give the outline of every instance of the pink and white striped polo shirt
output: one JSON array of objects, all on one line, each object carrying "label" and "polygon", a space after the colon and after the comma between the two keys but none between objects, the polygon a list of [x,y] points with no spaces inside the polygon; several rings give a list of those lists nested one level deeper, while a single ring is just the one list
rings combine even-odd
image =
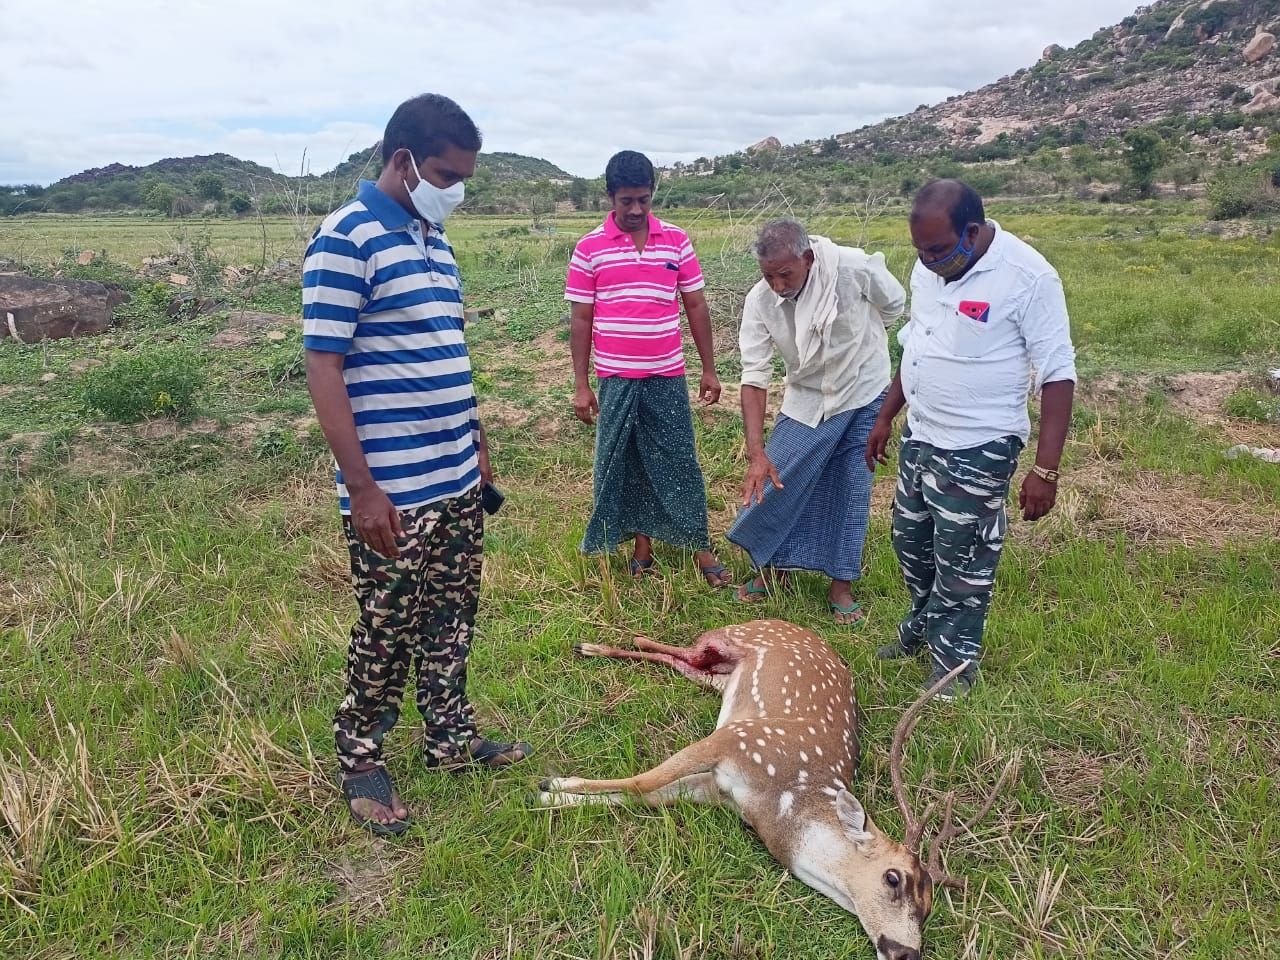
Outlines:
[{"label": "pink and white striped polo shirt", "polygon": [[605,223],[580,239],[572,255],[567,276],[565,297],[568,301],[593,305],[593,344],[597,377],[616,376],[635,378],[683,375],[685,371],[680,328],[680,309],[676,294],[697,291],[705,286],[699,263],[685,231],[650,215],[648,239],[642,252],[637,250],[631,236],[620,230],[611,212]]}]

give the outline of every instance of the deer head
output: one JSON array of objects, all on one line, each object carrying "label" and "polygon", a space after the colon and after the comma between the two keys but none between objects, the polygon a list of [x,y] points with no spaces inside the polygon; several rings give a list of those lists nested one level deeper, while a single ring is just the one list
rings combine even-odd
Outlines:
[{"label": "deer head", "polygon": [[827,800],[794,813],[801,822],[799,836],[782,843],[771,842],[774,823],[758,824],[758,830],[770,849],[799,879],[856,915],[876,949],[879,960],[919,960],[925,922],[933,907],[936,887],[960,887],[962,883],[945,872],[941,860],[944,847],[959,832],[971,830],[990,810],[998,794],[1015,769],[1016,760],[1010,763],[976,815],[962,826],[952,821],[954,794],[948,794],[944,800],[944,824],[934,836],[926,863],[921,857],[921,842],[935,808],[931,805],[919,819],[913,813],[903,785],[902,764],[905,745],[925,706],[950,676],[920,696],[901,717],[895,731],[889,759],[894,793],[904,819],[905,837],[900,843],[878,828],[859,801],[844,787],[826,790]]}]

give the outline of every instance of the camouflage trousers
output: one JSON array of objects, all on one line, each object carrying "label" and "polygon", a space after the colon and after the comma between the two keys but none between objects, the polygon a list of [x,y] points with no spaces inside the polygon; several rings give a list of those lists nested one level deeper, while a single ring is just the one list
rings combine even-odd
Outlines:
[{"label": "camouflage trousers", "polygon": [[478,487],[457,497],[401,512],[400,556],[394,560],[380,556],[359,538],[349,517],[342,518],[350,555],[352,581],[361,615],[352,628],[348,653],[347,692],[333,720],[339,765],[344,772],[382,764],[382,740],[397,722],[411,665],[417,676],[416,701],[424,722],[424,754],[428,763],[453,756],[476,736],[472,708],[465,693],[467,662],[478,603],[482,560],[483,518]]},{"label": "camouflage trousers", "polygon": [[978,660],[993,588],[995,573],[1008,525],[1006,500],[1023,442],[1012,435],[970,449],[946,450],[913,440],[905,433],[899,457],[899,475],[893,511],[892,543],[913,602],[909,616],[899,625],[899,643],[910,651],[926,643],[935,666],[949,670],[967,659]]}]

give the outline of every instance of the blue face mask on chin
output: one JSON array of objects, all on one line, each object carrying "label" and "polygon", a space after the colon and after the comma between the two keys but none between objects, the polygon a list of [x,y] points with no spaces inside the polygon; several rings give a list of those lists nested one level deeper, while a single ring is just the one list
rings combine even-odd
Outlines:
[{"label": "blue face mask on chin", "polygon": [[968,226],[960,238],[959,243],[953,251],[940,259],[933,261],[925,261],[921,259],[922,266],[946,280],[959,276],[966,270],[972,261],[976,250],[976,240],[969,246],[965,247],[965,236],[968,232]]}]

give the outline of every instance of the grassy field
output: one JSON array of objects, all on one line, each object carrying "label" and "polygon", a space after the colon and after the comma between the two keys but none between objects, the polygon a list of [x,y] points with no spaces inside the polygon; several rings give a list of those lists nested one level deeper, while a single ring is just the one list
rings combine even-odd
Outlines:
[{"label": "grassy field", "polygon": [[[468,328],[478,391],[507,505],[487,528],[484,591],[470,684],[484,727],[533,741],[537,759],[502,775],[431,775],[417,763],[414,724],[404,721],[390,739],[391,769],[417,819],[405,842],[376,842],[351,825],[333,785],[331,715],[340,695],[347,629],[354,613],[326,455],[301,381],[297,269],[307,225],[46,219],[0,223],[0,253],[40,272],[125,280],[136,294],[105,338],[28,346],[0,340],[0,939],[5,956],[591,958],[872,958],[856,920],[787,876],[727,809],[539,809],[535,781],[546,773],[617,777],[649,766],[713,728],[717,699],[659,671],[571,658],[575,640],[690,642],[701,630],[766,614],[818,630],[851,664],[863,710],[863,759],[854,789],[883,828],[901,835],[886,762],[894,723],[925,677],[923,666],[874,660],[908,603],[887,538],[892,476],[879,476],[860,598],[872,618],[856,635],[829,622],[823,581],[802,576],[788,594],[749,609],[706,589],[688,557],[659,547],[660,577],[632,584],[622,555],[602,565],[577,553],[590,502],[592,430],[574,421],[562,288],[566,255],[590,216],[530,228],[527,221],[468,218],[451,227],[472,305],[496,309]],[[993,216],[1048,254],[1065,280],[1083,376],[1058,511],[1036,526],[1014,520],[993,608],[982,684],[965,703],[930,708],[907,750],[908,781],[920,804],[955,788],[966,810],[1016,749],[1025,763],[995,814],[950,850],[949,867],[970,885],[940,901],[926,931],[931,957],[1255,958],[1280,956],[1280,783],[1280,466],[1225,456],[1232,443],[1280,448],[1280,425],[1240,415],[1272,402],[1262,372],[1280,364],[1280,245],[1262,236],[1221,236],[1191,207],[1094,208],[995,207]],[[196,416],[121,425],[85,409],[85,383],[128,358],[176,355],[197,365]],[[762,211],[672,214],[691,230],[710,281],[722,380],[736,384],[736,312],[755,275],[746,248]],[[721,558],[746,577],[746,559],[723,542],[745,466],[734,388],[721,406],[694,416]],[[900,211],[865,219],[852,212],[813,215],[814,229],[884,251],[900,276],[911,264]],[[136,275],[144,257],[173,255],[217,303],[212,313],[166,315],[173,291]],[[222,265],[263,267],[225,286]],[[86,268],[63,252],[99,251]]]}]

